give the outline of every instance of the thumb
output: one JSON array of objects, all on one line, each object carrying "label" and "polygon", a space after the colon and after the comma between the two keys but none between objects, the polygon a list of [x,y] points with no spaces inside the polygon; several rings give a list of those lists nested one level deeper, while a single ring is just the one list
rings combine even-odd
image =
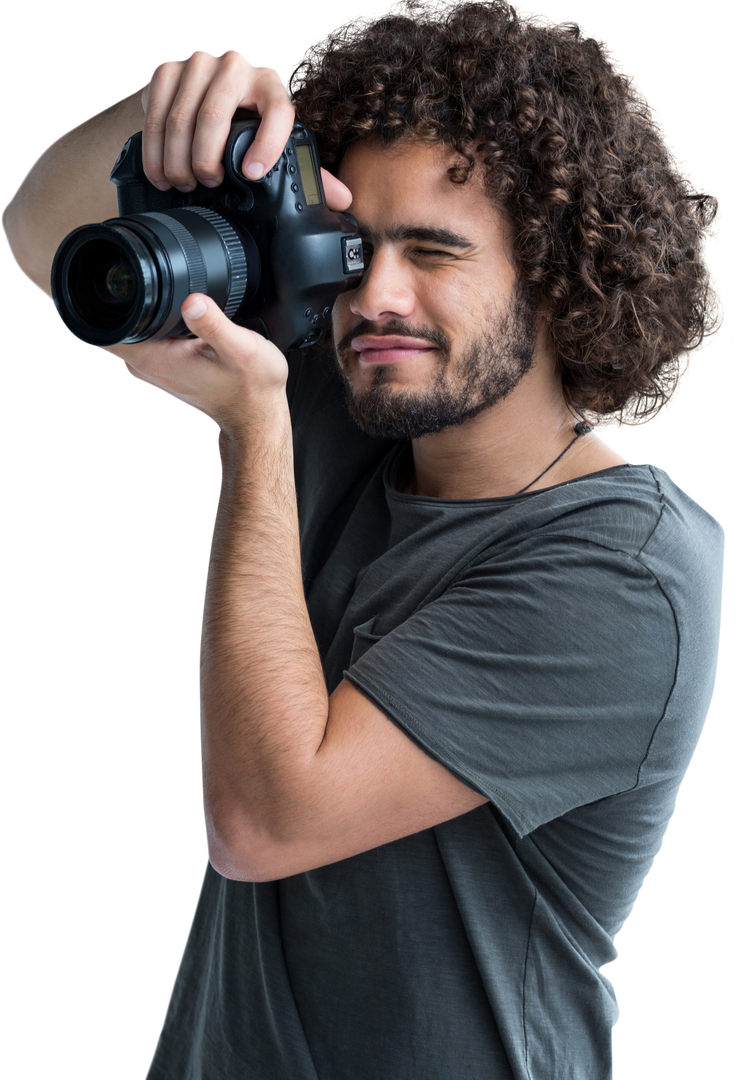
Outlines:
[{"label": "thumb", "polygon": [[198,293],[193,293],[188,295],[181,305],[181,314],[188,325],[198,323],[197,333],[200,337],[202,332],[207,334],[209,329],[216,330],[219,322],[218,316],[224,314],[219,307],[206,295]]},{"label": "thumb", "polygon": [[199,293],[193,293],[188,296],[181,306],[181,314],[188,329],[203,341],[211,345],[218,352],[224,349],[228,350],[229,346],[238,347],[241,352],[245,350],[244,329],[239,330],[210,297]]},{"label": "thumb", "polygon": [[278,387],[283,388],[287,378],[288,368],[286,358],[275,345],[259,334],[230,320],[212,298],[200,293],[193,293],[188,296],[181,306],[181,314],[187,327],[203,343],[194,351],[206,359],[217,360],[221,368],[234,372],[249,373],[250,388],[256,391]]}]

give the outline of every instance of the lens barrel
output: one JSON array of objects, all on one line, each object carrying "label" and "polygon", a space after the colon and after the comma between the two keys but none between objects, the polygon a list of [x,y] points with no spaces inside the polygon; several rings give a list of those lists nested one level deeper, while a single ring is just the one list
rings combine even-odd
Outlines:
[{"label": "lens barrel", "polygon": [[189,334],[180,316],[180,305],[191,292],[207,293],[231,319],[245,300],[252,298],[260,281],[260,261],[256,245],[246,229],[237,229],[221,215],[202,207],[189,207],[159,212],[145,212],[81,227],[68,235],[57,250],[52,269],[52,295],[62,320],[75,335],[91,344],[106,346]]}]

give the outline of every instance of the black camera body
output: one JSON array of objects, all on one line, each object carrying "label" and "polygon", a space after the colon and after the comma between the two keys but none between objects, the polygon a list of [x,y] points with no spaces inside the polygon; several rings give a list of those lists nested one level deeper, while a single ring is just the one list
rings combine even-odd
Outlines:
[{"label": "black camera body", "polygon": [[110,176],[118,189],[119,218],[73,230],[59,246],[52,268],[52,295],[66,326],[82,340],[101,346],[191,335],[180,315],[180,305],[192,291],[210,295],[231,320],[265,335],[283,351],[313,344],[330,324],[331,309],[338,293],[358,284],[364,268],[362,244],[354,217],[329,210],[325,202],[315,136],[297,123],[279,161],[260,181],[250,181],[240,169],[260,120],[234,119],[223,156],[225,175],[221,186],[210,189],[200,184],[188,195],[172,189],[162,193],[147,180],[143,169],[141,133],[134,134],[123,148]]}]

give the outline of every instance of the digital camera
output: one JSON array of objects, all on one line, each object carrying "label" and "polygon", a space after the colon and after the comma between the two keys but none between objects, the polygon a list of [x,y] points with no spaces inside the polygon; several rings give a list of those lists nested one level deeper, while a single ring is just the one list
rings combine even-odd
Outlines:
[{"label": "digital camera", "polygon": [[75,229],[63,240],[54,257],[51,285],[54,302],[67,327],[83,341],[102,346],[190,335],[179,313],[182,302],[192,291],[210,295],[230,319],[264,335],[284,351],[313,344],[329,325],[332,305],[339,293],[358,284],[364,268],[362,242],[352,215],[329,211],[325,201],[314,134],[297,123],[279,161],[260,181],[250,181],[240,168],[260,122],[255,119],[234,119],[223,156],[225,176],[219,188],[198,187],[187,195],[172,189],[162,193],[147,180],[143,169],[141,131],[127,141],[109,177],[118,187],[119,217]]}]

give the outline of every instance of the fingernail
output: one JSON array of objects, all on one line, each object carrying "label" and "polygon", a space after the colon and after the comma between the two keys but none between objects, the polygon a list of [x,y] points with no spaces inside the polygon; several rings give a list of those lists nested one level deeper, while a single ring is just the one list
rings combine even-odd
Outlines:
[{"label": "fingernail", "polygon": [[206,187],[211,188],[218,186],[218,181],[211,179],[207,179],[200,182]]},{"label": "fingernail", "polygon": [[183,310],[183,315],[190,320],[194,321],[200,318],[207,311],[207,304],[202,300],[195,300],[190,306]]},{"label": "fingernail", "polygon": [[183,193],[189,193],[195,189],[192,186],[186,185],[176,187],[177,190]]},{"label": "fingernail", "polygon": [[169,190],[170,186],[168,182],[162,181],[155,184],[156,188],[160,190],[160,191],[164,191]]},{"label": "fingernail", "polygon": [[246,174],[248,178],[255,180],[259,180],[263,175],[265,171],[264,167],[260,162],[252,161],[246,165]]}]

